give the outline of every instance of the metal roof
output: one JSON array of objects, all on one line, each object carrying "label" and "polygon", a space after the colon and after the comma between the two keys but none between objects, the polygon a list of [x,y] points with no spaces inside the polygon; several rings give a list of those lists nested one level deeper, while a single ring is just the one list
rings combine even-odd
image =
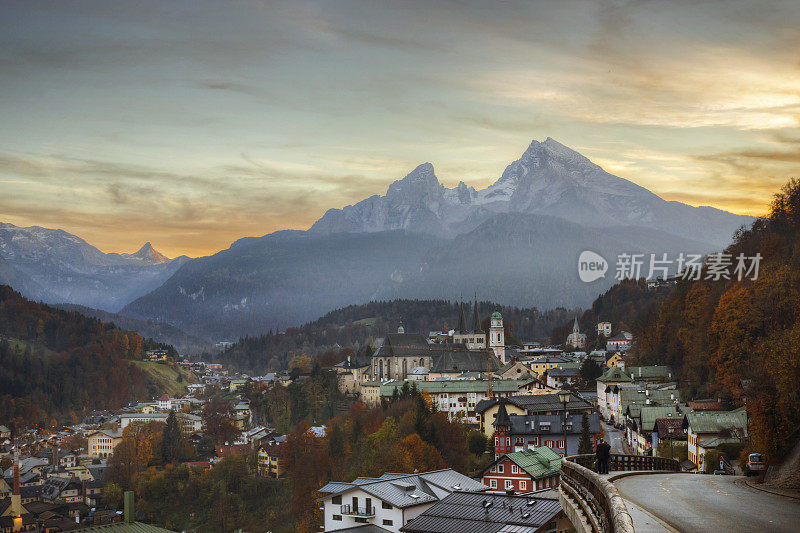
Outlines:
[{"label": "metal roof", "polygon": [[526,533],[534,531],[555,518],[562,509],[560,502],[556,499],[527,496],[454,492],[403,526],[400,531],[411,533],[454,533],[458,532],[481,533],[518,532]]},{"label": "metal roof", "polygon": [[698,412],[686,414],[685,419],[690,430],[697,434],[719,433],[736,429],[746,432],[747,428],[747,415],[744,407],[734,411],[724,412]]},{"label": "metal roof", "polygon": [[560,472],[561,464],[561,456],[550,448],[545,446],[511,453],[506,455],[506,457],[523,469],[535,479],[539,479],[556,475]]},{"label": "metal roof", "polygon": [[488,487],[451,469],[414,474],[385,473],[381,478],[358,478],[351,483],[341,482],[330,482],[321,488],[319,492],[329,493],[322,500],[355,489],[359,489],[381,500],[399,508],[404,508],[426,503],[437,502],[438,498],[430,486],[434,486],[448,492],[456,490],[473,491],[487,491]]}]

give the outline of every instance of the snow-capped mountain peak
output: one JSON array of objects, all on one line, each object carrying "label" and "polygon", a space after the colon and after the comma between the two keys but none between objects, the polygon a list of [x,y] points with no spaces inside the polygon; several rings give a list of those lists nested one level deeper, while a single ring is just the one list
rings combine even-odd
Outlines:
[{"label": "snow-capped mountain peak", "polygon": [[310,231],[320,233],[356,232],[365,233],[400,229],[436,235],[452,236],[468,232],[487,219],[499,213],[545,214],[596,227],[627,225],[650,227],[676,235],[692,235],[707,242],[725,244],[730,238],[729,228],[733,220],[739,218],[746,224],[745,218],[722,212],[715,214],[677,202],[667,202],[643,187],[607,172],[580,153],[549,137],[542,141],[533,140],[518,160],[508,165],[500,177],[488,187],[479,191],[461,182],[453,189],[441,185],[430,162],[420,165],[406,176],[390,185],[385,196],[375,196],[341,209],[331,209],[311,227]]},{"label": "snow-capped mountain peak", "polygon": [[165,263],[170,261],[170,259],[154,249],[149,241],[148,241],[136,252],[132,254],[122,254],[129,258],[139,260],[150,264]]}]

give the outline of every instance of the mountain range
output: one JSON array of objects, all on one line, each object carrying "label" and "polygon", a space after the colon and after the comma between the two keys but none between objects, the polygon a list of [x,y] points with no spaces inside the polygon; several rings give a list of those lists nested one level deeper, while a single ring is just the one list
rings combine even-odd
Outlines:
[{"label": "mountain range", "polygon": [[[533,141],[519,159],[510,164],[495,183],[480,191],[461,182],[453,189],[441,185],[431,164],[423,163],[402,179],[391,184],[384,196],[375,195],[348,207],[328,210],[308,231],[280,231],[260,237],[239,239],[228,248],[208,257],[167,261],[147,246],[134,255],[103,254],[76,237],[40,228],[14,228],[58,233],[61,239],[72,238],[72,252],[59,248],[57,239],[45,249],[40,270],[8,253],[4,233],[10,225],[0,226],[0,256],[32,281],[65,301],[104,309],[119,310],[122,315],[169,323],[192,335],[212,340],[229,340],[308,322],[336,308],[370,301],[396,299],[456,299],[461,293],[511,306],[547,308],[585,306],[613,283],[613,263],[618,253],[704,253],[723,248],[739,226],[750,224],[754,219],[715,209],[666,201],[644,188],[607,172],[577,152],[549,138],[542,142]],[[611,265],[611,272],[594,283],[582,283],[577,276],[577,257],[586,249],[603,255]],[[70,265],[99,259],[76,260],[75,254],[104,259],[114,266],[94,266],[67,290],[54,282],[77,268],[64,269],[65,255]],[[109,281],[104,269],[128,272],[109,307],[92,284],[106,287]],[[135,278],[145,280],[133,289],[126,281]]]},{"label": "mountain range", "polygon": [[23,296],[48,303],[73,303],[112,312],[118,311],[126,304],[160,286],[189,258],[185,256],[169,259],[152,248],[149,242],[133,254],[104,253],[80,238],[65,231],[34,226],[30,227],[20,227],[7,223],[0,223],[0,284],[7,284],[22,292]]}]

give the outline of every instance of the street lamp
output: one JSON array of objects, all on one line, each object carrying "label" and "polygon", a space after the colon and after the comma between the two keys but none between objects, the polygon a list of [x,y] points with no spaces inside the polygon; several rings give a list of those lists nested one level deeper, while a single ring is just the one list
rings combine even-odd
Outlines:
[{"label": "street lamp", "polygon": [[564,456],[567,456],[567,431],[566,427],[567,417],[567,405],[571,397],[571,393],[567,388],[563,388],[557,393],[559,401],[563,404],[563,418],[562,425],[564,440]]}]

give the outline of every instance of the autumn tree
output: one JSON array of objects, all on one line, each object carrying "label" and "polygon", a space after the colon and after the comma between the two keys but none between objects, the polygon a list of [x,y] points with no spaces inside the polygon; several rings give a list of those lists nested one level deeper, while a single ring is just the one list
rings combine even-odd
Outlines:
[{"label": "autumn tree", "polygon": [[214,397],[203,405],[202,414],[203,425],[206,435],[212,438],[215,445],[224,444],[228,442],[232,442],[238,437],[240,433],[233,423],[233,411],[230,403],[218,397]]}]

